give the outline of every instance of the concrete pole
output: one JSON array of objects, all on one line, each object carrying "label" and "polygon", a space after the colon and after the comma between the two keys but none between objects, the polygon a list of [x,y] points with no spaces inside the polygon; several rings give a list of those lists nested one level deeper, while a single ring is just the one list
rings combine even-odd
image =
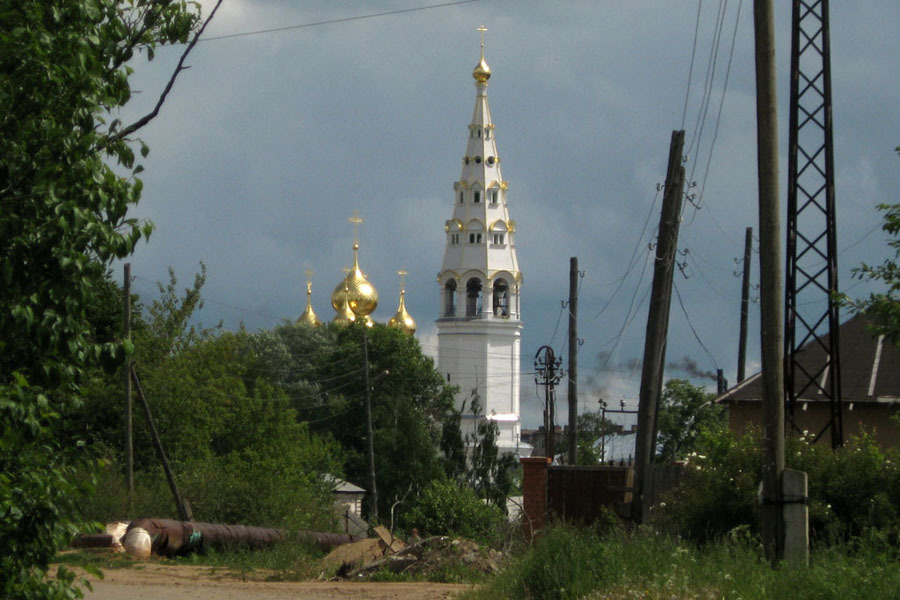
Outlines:
[{"label": "concrete pole", "polygon": [[782,280],[780,244],[780,225],[778,179],[778,147],[773,0],[754,0],[755,55],[756,61],[758,169],[760,256],[760,281],[763,429],[764,449],[762,476],[763,490],[763,518],[762,529],[764,550],[768,559],[775,565],[784,555],[784,531],[782,493],[781,485],[784,468],[784,422]]},{"label": "concrete pole", "polygon": [[577,404],[578,399],[577,384],[577,352],[578,348],[577,327],[578,263],[577,257],[570,257],[569,298],[568,304],[569,314],[568,347],[568,418],[569,428],[568,451],[568,463],[572,465],[577,464]]}]

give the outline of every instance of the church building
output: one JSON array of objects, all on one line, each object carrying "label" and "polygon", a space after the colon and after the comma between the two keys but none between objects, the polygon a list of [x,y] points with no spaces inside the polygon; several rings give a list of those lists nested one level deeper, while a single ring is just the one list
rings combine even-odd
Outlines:
[{"label": "church building", "polygon": [[[464,435],[474,432],[480,420],[489,419],[497,424],[499,431],[497,444],[501,451],[530,456],[531,446],[521,441],[520,404],[520,364],[522,323],[520,309],[520,292],[523,281],[515,249],[516,224],[510,217],[508,202],[508,185],[501,175],[501,162],[488,103],[487,89],[491,71],[484,58],[484,45],[482,36],[481,57],[473,72],[476,91],[474,112],[467,131],[467,139],[460,178],[453,183],[453,216],[445,222],[446,237],[444,258],[438,278],[440,293],[439,317],[436,322],[438,331],[438,369],[451,385],[458,386],[457,406],[463,409],[462,431]],[[480,410],[473,415],[472,403],[476,397]]]}]

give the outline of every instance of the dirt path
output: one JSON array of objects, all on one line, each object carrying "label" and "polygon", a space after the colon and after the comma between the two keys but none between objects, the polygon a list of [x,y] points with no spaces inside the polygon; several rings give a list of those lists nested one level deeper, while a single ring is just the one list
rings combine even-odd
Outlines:
[{"label": "dirt path", "polygon": [[104,579],[99,581],[91,577],[93,592],[85,591],[86,600],[194,600],[257,600],[304,599],[327,600],[348,598],[352,600],[442,600],[454,597],[473,586],[466,584],[339,582],[281,582],[263,581],[265,575],[254,575],[252,580],[237,573],[209,567],[160,565],[150,562],[133,568],[104,570]]}]

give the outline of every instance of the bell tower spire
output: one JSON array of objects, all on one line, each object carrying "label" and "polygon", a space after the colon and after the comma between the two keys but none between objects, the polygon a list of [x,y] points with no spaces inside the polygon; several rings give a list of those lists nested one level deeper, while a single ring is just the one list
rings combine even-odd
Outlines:
[{"label": "bell tower spire", "polygon": [[[499,427],[498,446],[504,451],[530,455],[530,446],[520,443],[520,355],[522,323],[520,319],[520,290],[523,279],[519,269],[515,246],[516,224],[510,217],[507,194],[508,185],[501,173],[499,154],[486,91],[492,73],[484,55],[484,35],[488,28],[481,26],[477,30],[481,35],[480,60],[472,71],[476,90],[475,104],[468,131],[460,178],[453,183],[452,217],[445,222],[445,252],[438,280],[441,296],[438,320],[438,367],[450,383],[460,387],[457,402],[463,413],[463,434],[473,432],[481,418],[493,420]],[[473,416],[471,399],[478,397],[479,414]]]}]

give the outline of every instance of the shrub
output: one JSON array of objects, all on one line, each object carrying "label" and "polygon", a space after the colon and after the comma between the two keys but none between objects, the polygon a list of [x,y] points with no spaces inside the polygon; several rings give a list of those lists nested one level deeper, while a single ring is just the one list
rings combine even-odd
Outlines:
[{"label": "shrub", "polygon": [[[808,478],[810,537],[814,544],[829,544],[850,539],[871,530],[879,531],[895,541],[900,535],[900,471],[897,467],[897,452],[893,450],[886,453],[879,449],[871,436],[863,434],[851,438],[843,448],[834,451],[824,443],[813,444],[811,436],[788,436],[784,447],[787,467],[807,472]],[[665,496],[664,502],[654,509],[654,522],[669,532],[700,543],[724,536],[737,527],[758,535],[761,515],[757,495],[761,474],[762,450],[758,433],[753,431],[736,439],[728,432],[707,435],[700,445],[701,450],[690,455],[686,461],[687,473],[680,486]]]},{"label": "shrub", "polygon": [[506,518],[500,509],[479,499],[471,488],[451,480],[436,480],[429,483],[408,511],[401,517],[401,525],[408,530],[416,527],[422,535],[449,535],[462,537],[490,544],[496,544],[502,537],[506,523]]}]

